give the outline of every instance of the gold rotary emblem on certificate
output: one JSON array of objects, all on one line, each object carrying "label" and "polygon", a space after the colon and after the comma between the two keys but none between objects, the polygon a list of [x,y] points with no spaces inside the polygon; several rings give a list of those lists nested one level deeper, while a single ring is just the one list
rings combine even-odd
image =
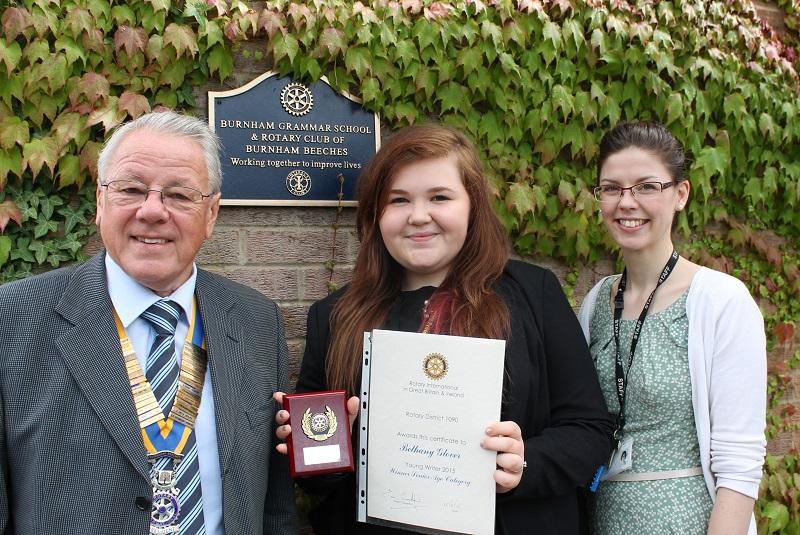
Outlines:
[{"label": "gold rotary emblem on certificate", "polygon": [[424,358],[423,365],[423,371],[428,378],[432,380],[438,380],[443,378],[448,372],[448,364],[446,359],[441,353],[431,353]]},{"label": "gold rotary emblem on certificate", "polygon": [[335,434],[338,426],[337,419],[332,409],[327,404],[325,413],[316,413],[312,414],[310,408],[307,408],[303,415],[301,427],[306,436],[313,440],[321,442],[326,440]]}]

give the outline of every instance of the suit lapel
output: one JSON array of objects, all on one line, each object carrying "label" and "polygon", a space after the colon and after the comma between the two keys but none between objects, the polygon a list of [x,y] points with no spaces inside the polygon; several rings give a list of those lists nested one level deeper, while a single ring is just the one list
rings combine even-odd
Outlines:
[{"label": "suit lapel", "polygon": [[73,378],[113,440],[136,469],[144,478],[149,479],[149,466],[142,440],[113,317],[113,308],[108,294],[104,263],[104,254],[101,252],[76,270],[57,307],[57,311],[67,320],[73,324],[73,328],[63,334],[55,341]]},{"label": "suit lapel", "polygon": [[221,472],[224,478],[236,439],[235,434],[238,420],[241,410],[239,398],[245,365],[245,357],[241,343],[242,335],[238,326],[234,321],[236,303],[231,294],[206,272],[198,269],[196,291],[205,333],[214,400],[217,436]]}]

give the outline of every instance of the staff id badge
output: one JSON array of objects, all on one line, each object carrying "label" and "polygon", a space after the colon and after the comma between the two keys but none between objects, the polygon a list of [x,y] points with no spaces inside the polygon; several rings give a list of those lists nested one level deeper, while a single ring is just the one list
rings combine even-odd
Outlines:
[{"label": "staff id badge", "polygon": [[619,446],[613,451],[609,465],[608,471],[602,476],[601,480],[605,480],[620,473],[630,470],[632,466],[632,456],[633,438],[629,436],[626,436],[619,442]]}]

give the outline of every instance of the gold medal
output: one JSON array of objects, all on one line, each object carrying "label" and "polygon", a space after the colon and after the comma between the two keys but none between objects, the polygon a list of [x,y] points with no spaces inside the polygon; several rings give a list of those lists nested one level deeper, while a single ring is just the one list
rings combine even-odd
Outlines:
[{"label": "gold medal", "polygon": [[310,408],[307,408],[303,415],[301,427],[306,436],[311,439],[320,442],[324,441],[334,435],[338,427],[336,415],[330,407],[326,405],[326,411],[322,413],[311,414]]}]

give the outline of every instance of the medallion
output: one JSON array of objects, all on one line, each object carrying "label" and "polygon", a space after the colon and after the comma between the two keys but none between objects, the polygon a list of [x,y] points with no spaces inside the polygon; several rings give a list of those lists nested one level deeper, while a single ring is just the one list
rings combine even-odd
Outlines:
[{"label": "medallion", "polygon": [[307,437],[320,442],[325,441],[335,434],[338,426],[336,415],[330,407],[326,405],[324,413],[318,413],[312,414],[310,408],[307,408],[303,415],[302,424],[302,428]]},{"label": "medallion", "polygon": [[[172,459],[173,470],[159,470],[154,467],[151,471],[151,483],[153,487],[152,508],[149,534],[154,535],[165,535],[179,532],[180,527],[178,521],[180,513],[180,507],[178,499],[179,490],[175,485],[177,477],[175,469],[180,461],[180,456],[169,455]],[[159,454],[149,456],[150,463],[154,463],[159,459],[167,456]]]},{"label": "medallion", "polygon": [[[152,505],[149,535],[167,535],[179,532],[180,503],[178,498],[180,490],[176,487],[177,479],[177,467],[183,458],[182,452],[193,429],[199,410],[208,358],[204,346],[204,336],[196,301],[193,299],[189,328],[183,347],[177,392],[169,415],[165,417],[148,381],[140,366],[131,342],[116,311],[114,317],[143,440],[151,467]],[[172,470],[163,469],[171,463]]]}]

